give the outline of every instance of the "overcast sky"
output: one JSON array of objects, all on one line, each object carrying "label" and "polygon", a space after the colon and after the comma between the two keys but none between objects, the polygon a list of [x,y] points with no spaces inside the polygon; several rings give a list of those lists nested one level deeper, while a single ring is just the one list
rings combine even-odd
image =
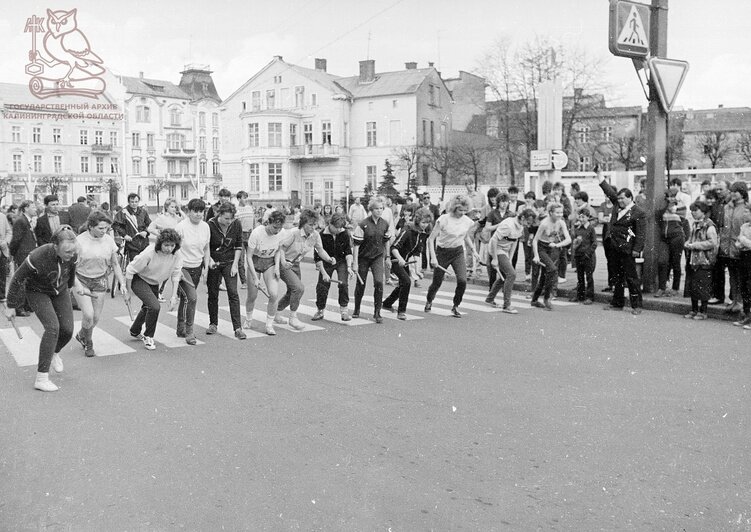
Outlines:
[{"label": "overcast sky", "polygon": [[[5,39],[5,52],[0,59],[1,82],[29,83],[24,71],[32,36],[23,32],[26,19],[33,14],[45,16],[46,9],[78,9],[78,27],[86,35],[93,49],[115,73],[136,76],[142,70],[147,77],[179,82],[179,73],[187,63],[210,64],[220,97],[227,97],[276,55],[282,55],[286,61],[312,68],[315,56],[328,59],[328,72],[345,76],[358,74],[358,60],[375,59],[376,71],[402,70],[405,61],[416,61],[421,68],[432,60],[446,78],[456,76],[459,70],[474,72],[484,51],[502,35],[520,43],[541,34],[563,44],[579,46],[604,60],[603,80],[614,88],[607,98],[611,105],[647,105],[630,60],[612,56],[608,49],[608,0],[374,0],[367,2],[352,0],[212,0],[131,0],[127,2],[80,0],[62,4],[5,1],[0,19],[0,33]],[[751,106],[751,2],[747,0],[669,0],[668,58],[688,60],[692,66],[675,106],[688,108]]]}]

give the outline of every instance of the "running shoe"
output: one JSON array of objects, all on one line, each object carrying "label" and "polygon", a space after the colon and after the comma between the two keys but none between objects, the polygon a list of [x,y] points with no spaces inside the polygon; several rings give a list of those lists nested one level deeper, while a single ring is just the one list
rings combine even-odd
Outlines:
[{"label": "running shoe", "polygon": [[276,314],[274,318],[274,323],[277,324],[284,325],[288,324],[288,319],[283,317],[279,314]]},{"label": "running shoe", "polygon": [[216,324],[210,324],[207,330],[206,329],[206,334],[209,335],[217,334],[218,330],[218,328]]},{"label": "running shoe", "polygon": [[455,305],[451,310],[451,315],[456,318],[461,318],[462,316],[461,311],[460,313],[458,309]]},{"label": "running shoe", "polygon": [[52,358],[51,362],[51,366],[54,371],[58,373],[62,373],[64,370],[64,366],[61,358],[59,354],[55,353]]},{"label": "running shoe", "polygon": [[142,340],[144,344],[144,347],[148,350],[155,350],[155,344],[153,338],[145,336],[143,336]]},{"label": "running shoe", "polygon": [[403,321],[407,319],[406,313],[402,312],[398,312],[397,315],[397,319]]},{"label": "running shoe", "polygon": [[272,336],[276,335],[276,332],[274,328],[272,323],[267,323],[265,327],[265,333],[268,335]]},{"label": "running shoe", "polygon": [[518,314],[518,310],[512,307],[502,308],[502,312],[509,314]]},{"label": "running shoe", "polygon": [[[311,317],[312,321],[318,321],[323,319],[324,317],[324,310],[320,309],[318,309],[312,318]],[[346,311],[342,313],[342,320],[344,320],[344,315]]]},{"label": "running shoe", "polygon": [[240,340],[244,340],[248,337],[247,336],[243,331],[242,328],[237,328],[234,333],[235,337],[239,339]]},{"label": "running shoe", "polygon": [[296,317],[291,317],[289,320],[289,325],[294,329],[298,331],[301,331],[305,329],[305,324],[302,322]]}]

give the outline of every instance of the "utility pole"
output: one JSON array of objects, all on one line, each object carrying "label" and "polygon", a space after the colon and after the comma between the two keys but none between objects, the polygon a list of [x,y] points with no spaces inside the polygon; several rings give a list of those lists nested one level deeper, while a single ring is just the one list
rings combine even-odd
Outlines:
[{"label": "utility pole", "polygon": [[[647,176],[647,231],[644,252],[644,263],[642,277],[643,289],[646,294],[654,291],[657,275],[659,228],[655,214],[665,207],[666,182],[665,178],[667,139],[667,113],[662,109],[654,82],[654,74],[650,74],[649,101],[647,121],[648,133]],[[650,57],[667,58],[667,30],[668,0],[652,0],[651,6],[650,45]]]}]

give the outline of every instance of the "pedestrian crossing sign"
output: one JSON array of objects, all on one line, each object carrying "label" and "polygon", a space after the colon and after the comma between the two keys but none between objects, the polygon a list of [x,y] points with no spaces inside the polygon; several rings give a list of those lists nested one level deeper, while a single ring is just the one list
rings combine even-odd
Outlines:
[{"label": "pedestrian crossing sign", "polygon": [[650,14],[650,6],[627,0],[610,0],[609,48],[612,54],[619,56],[637,58],[643,58],[649,56]]}]

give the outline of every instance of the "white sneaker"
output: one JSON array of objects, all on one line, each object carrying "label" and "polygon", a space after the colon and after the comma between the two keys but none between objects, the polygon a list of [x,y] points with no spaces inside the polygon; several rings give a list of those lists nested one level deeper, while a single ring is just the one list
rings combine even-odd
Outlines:
[{"label": "white sneaker", "polygon": [[518,314],[518,312],[515,308],[511,307],[506,307],[508,308],[502,308],[502,312],[510,314]]},{"label": "white sneaker", "polygon": [[51,364],[52,370],[53,368],[55,372],[60,373],[64,371],[64,366],[61,358],[58,353],[54,353],[52,359]]},{"label": "white sneaker", "polygon": [[525,277],[525,281],[528,282],[531,280],[531,276],[530,274],[526,274]]},{"label": "white sneaker", "polygon": [[273,324],[269,323],[267,323],[265,327],[265,332],[266,334],[271,336],[276,335],[276,332],[273,326]]},{"label": "white sneaker", "polygon": [[59,388],[53,383],[48,379],[48,373],[44,373],[38,372],[37,375],[34,386],[35,389],[46,392],[51,392],[58,391]]},{"label": "white sneaker", "polygon": [[289,321],[285,318],[279,314],[276,314],[274,318],[274,323],[277,324],[285,325],[289,323]]},{"label": "white sneaker", "polygon": [[252,327],[252,318],[246,317],[244,320],[242,327],[244,329],[251,329]]},{"label": "white sneaker", "polygon": [[147,350],[155,350],[155,343],[152,337],[143,336],[143,341],[144,345]]},{"label": "white sneaker", "polygon": [[294,329],[298,331],[304,330],[306,325],[302,322],[296,317],[291,317],[289,320],[289,325]]},{"label": "white sneaker", "polygon": [[564,277],[558,277],[558,283],[561,284],[566,282],[566,278]]}]

